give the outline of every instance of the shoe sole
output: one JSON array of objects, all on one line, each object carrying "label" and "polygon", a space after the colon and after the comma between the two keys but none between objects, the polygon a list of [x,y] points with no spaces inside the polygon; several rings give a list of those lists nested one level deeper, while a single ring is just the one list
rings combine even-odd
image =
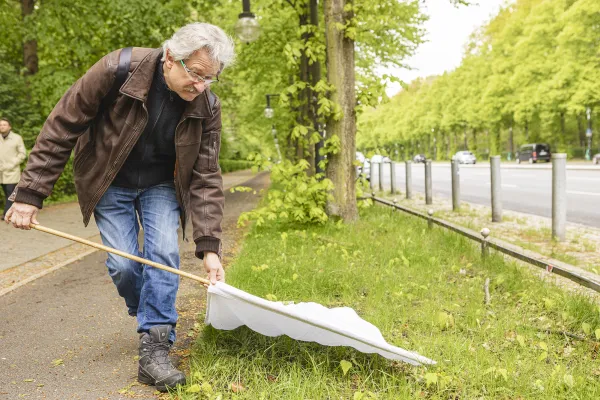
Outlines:
[{"label": "shoe sole", "polygon": [[163,392],[167,392],[169,388],[174,388],[178,385],[185,385],[185,381],[182,383],[176,383],[173,385],[157,385],[155,380],[144,371],[140,365],[138,371],[138,382],[148,385],[155,386],[158,391]]}]

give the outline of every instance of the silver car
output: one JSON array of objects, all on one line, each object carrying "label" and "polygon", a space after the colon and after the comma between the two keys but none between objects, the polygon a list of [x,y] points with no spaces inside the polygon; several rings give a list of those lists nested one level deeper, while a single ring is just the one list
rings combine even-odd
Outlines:
[{"label": "silver car", "polygon": [[475,156],[472,152],[468,151],[458,151],[453,157],[453,159],[459,162],[459,164],[476,164],[476,160],[477,161]]}]

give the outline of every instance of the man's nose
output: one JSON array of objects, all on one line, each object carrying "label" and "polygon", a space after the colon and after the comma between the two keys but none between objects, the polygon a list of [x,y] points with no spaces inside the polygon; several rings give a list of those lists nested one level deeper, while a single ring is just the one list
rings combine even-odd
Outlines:
[{"label": "man's nose", "polygon": [[196,91],[200,92],[198,93],[203,93],[203,92],[206,88],[207,85],[203,82],[197,82],[193,84],[193,85]]}]

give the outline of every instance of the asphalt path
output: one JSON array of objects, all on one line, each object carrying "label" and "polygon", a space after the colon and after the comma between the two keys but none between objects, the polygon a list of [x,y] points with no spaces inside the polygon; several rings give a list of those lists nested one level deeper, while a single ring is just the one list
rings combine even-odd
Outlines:
[{"label": "asphalt path", "polygon": [[[503,209],[510,210],[548,217],[552,217],[552,170],[549,164],[537,166],[512,166],[502,165],[501,170],[501,188]],[[569,169],[567,171],[567,221],[600,228],[600,169]],[[484,165],[461,165],[459,169],[461,201],[491,206],[490,164]],[[449,164],[432,164],[432,178],[433,196],[451,198],[451,169]],[[412,163],[412,174],[413,192],[425,193],[424,176],[424,164]],[[396,163],[395,175],[397,188],[404,193],[405,189],[405,163]],[[390,164],[384,164],[383,182],[386,189],[390,189]],[[379,180],[378,168],[372,168],[371,172],[376,184]]]},{"label": "asphalt path", "polygon": [[[106,253],[98,251],[0,297],[0,400],[29,399],[63,400],[68,399],[94,400],[157,399],[154,387],[136,383],[138,337],[135,318],[128,317],[124,303],[118,295],[105,267]],[[180,317],[177,325],[178,337],[173,354],[181,362],[192,346],[195,334],[190,337],[195,322],[202,321],[206,292],[197,282],[182,278],[177,298],[177,307]],[[260,198],[252,193],[225,191],[226,204],[223,226],[224,258],[226,265],[233,256],[244,231],[236,228],[237,219],[241,212],[253,210]],[[205,277],[201,262],[194,257],[195,246],[192,240],[181,243],[181,269]],[[242,183],[258,192],[268,187],[268,175],[261,174]],[[184,370],[187,363],[183,362],[180,366]]]}]

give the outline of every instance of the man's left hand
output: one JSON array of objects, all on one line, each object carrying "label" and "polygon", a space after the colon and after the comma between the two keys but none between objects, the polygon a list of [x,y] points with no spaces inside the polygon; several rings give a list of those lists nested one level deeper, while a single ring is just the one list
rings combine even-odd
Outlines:
[{"label": "man's left hand", "polygon": [[225,282],[225,273],[220,260],[217,254],[212,252],[205,252],[203,261],[205,269],[208,275],[211,284],[215,284],[217,281],[221,282]]}]

